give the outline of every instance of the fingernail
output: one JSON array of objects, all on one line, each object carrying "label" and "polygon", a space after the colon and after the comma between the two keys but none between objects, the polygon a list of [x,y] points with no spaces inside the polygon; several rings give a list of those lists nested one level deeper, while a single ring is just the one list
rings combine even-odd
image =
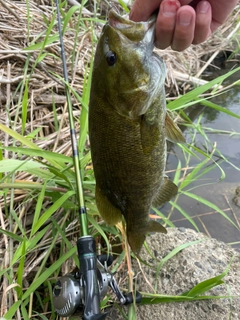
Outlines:
[{"label": "fingernail", "polygon": [[188,26],[190,23],[192,18],[192,14],[188,12],[182,12],[181,14],[180,12],[179,19],[179,23],[184,26]]},{"label": "fingernail", "polygon": [[201,1],[198,6],[197,8],[199,13],[207,13],[207,12],[209,9],[210,5],[208,1]]},{"label": "fingernail", "polygon": [[163,14],[168,17],[171,17],[175,15],[179,7],[176,1],[165,1],[162,3],[163,7]]}]

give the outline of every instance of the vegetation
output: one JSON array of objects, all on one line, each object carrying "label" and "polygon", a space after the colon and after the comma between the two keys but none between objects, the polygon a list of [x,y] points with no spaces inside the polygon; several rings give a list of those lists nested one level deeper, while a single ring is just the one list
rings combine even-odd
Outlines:
[{"label": "vegetation", "polygon": [[[1,8],[4,24],[1,28],[3,38],[0,49],[0,56],[2,75],[0,79],[1,86],[0,157],[0,240],[1,244],[0,259],[1,299],[0,316],[4,316],[8,319],[54,319],[55,315],[52,305],[52,286],[58,276],[68,272],[78,265],[75,244],[80,232],[75,193],[76,185],[71,149],[61,61],[59,54],[59,37],[57,28],[55,4],[51,1],[43,1],[37,6],[33,0],[27,0],[5,5]],[[109,228],[100,218],[94,200],[94,190],[95,184],[88,139],[87,117],[92,63],[94,55],[94,48],[102,26],[106,18],[106,2],[100,0],[94,7],[86,8],[86,1],[82,1],[82,6],[69,6],[65,0],[61,4],[61,11],[65,45],[76,128],[79,137],[78,144],[86,205],[88,212],[90,233],[102,243],[102,250],[113,250],[123,242],[119,226]],[[201,115],[197,121],[192,122],[187,113],[187,108],[199,103],[236,118],[240,116],[211,102],[211,98],[229,90],[230,86],[225,87],[223,82],[240,69],[236,68],[215,79],[187,92],[175,81],[173,68],[185,73],[198,73],[192,67],[197,60],[199,72],[204,63],[200,59],[200,54],[206,51],[207,44],[209,55],[219,49],[220,42],[216,34],[215,45],[213,39],[208,43],[198,47],[198,54],[191,48],[186,54],[163,52],[170,72],[166,83],[169,93],[168,106],[169,110],[180,112],[188,131],[188,144],[181,146],[186,163],[179,162],[174,174],[174,181],[179,187],[179,194],[171,204],[172,208],[177,208],[198,231],[197,223],[178,204],[178,196],[184,195],[203,203],[223,216],[238,228],[236,224],[216,205],[194,194],[191,186],[192,182],[205,176],[213,168],[218,166],[222,180],[226,174],[213,156],[217,154],[221,161],[229,161],[208,138],[207,133],[211,128],[204,128],[201,124]],[[223,273],[198,285],[180,296],[172,297],[163,297],[159,295],[145,295],[144,303],[154,303],[202,299],[202,294],[212,287],[222,283],[228,268]],[[202,135],[206,146],[205,150],[195,147],[195,139],[197,133]],[[158,209],[154,209],[166,225],[174,226],[171,217],[165,216]],[[235,26],[235,15],[222,30],[229,33]],[[178,251],[191,244],[185,244],[180,248],[176,248],[165,260],[171,259]],[[121,250],[116,263],[116,269],[124,260],[124,254]],[[198,159],[194,167],[188,166],[192,157]],[[133,318],[134,310],[130,308],[129,318]],[[235,50],[237,52],[238,44],[235,40]],[[240,85],[238,80],[232,86]],[[110,303],[110,296],[104,303]],[[189,52],[193,58],[189,60]],[[233,36],[236,37],[237,29]]]}]

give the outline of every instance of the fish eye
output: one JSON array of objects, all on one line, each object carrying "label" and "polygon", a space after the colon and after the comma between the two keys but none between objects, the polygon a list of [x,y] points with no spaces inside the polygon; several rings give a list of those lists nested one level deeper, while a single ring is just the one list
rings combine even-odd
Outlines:
[{"label": "fish eye", "polygon": [[117,61],[117,57],[116,53],[110,50],[110,52],[109,50],[106,54],[106,60],[109,66],[113,66],[116,62]]}]

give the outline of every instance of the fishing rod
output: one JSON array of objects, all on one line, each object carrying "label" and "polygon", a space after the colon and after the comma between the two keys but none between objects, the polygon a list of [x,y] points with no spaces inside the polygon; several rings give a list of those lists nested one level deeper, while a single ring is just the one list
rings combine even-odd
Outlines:
[{"label": "fishing rod", "polygon": [[[106,318],[108,312],[101,313],[100,302],[106,294],[109,286],[117,297],[122,305],[126,305],[132,303],[134,299],[132,293],[124,294],[121,292],[115,279],[112,273],[108,271],[108,267],[112,264],[113,260],[112,256],[102,255],[97,256],[95,239],[89,234],[88,227],[87,211],[85,204],[80,166],[80,162],[77,144],[77,140],[74,122],[73,111],[69,86],[67,67],[64,46],[60,14],[59,4],[58,0],[55,0],[60,43],[61,55],[63,67],[63,76],[65,84],[65,90],[69,120],[73,160],[75,170],[76,184],[77,188],[76,195],[79,210],[81,229],[81,235],[76,244],[77,248],[80,267],[78,271],[67,274],[59,279],[56,283],[53,290],[53,304],[57,314],[63,317],[68,317],[79,311],[83,311],[83,315],[82,319],[87,320],[102,320]],[[136,292],[135,302],[140,302],[141,296],[139,292]]]}]

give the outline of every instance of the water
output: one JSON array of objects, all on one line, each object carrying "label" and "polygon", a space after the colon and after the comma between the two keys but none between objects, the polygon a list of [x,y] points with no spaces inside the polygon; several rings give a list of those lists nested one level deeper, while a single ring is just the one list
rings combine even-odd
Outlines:
[{"label": "water", "polygon": [[[214,160],[218,162],[220,166],[224,171],[226,176],[224,180],[220,181],[222,173],[219,168],[216,167],[200,178],[187,186],[183,191],[189,191],[211,202],[223,211],[225,215],[231,219],[236,225],[235,226],[213,208],[211,208],[198,201],[180,193],[177,203],[182,209],[190,215],[198,227],[200,231],[219,240],[230,244],[235,248],[240,251],[240,207],[236,206],[232,200],[235,194],[236,187],[240,186],[240,171],[236,169],[240,167],[240,120],[207,107],[196,106],[189,110],[189,116],[196,119],[192,122],[196,123],[199,116],[203,113],[203,117],[201,121],[201,126],[225,131],[239,133],[234,135],[227,133],[220,133],[208,132],[207,135],[211,143],[207,143],[200,133],[196,135],[196,146],[204,151],[211,150],[211,145],[216,143],[217,148],[231,163],[224,161],[220,163],[220,156],[215,152]],[[240,93],[239,86],[236,86],[229,91],[211,100],[213,102],[235,113],[240,116]],[[184,227],[195,228],[177,209],[173,209],[169,203],[160,210],[178,227]],[[171,145],[168,156],[167,167],[168,170],[176,169],[179,159],[184,167],[185,161],[181,149],[177,146]],[[188,166],[196,166],[201,160],[192,157]],[[237,72],[232,78],[228,80],[230,83],[240,79],[240,72]],[[190,135],[185,132],[189,143]],[[205,159],[201,155],[200,159]]]}]

